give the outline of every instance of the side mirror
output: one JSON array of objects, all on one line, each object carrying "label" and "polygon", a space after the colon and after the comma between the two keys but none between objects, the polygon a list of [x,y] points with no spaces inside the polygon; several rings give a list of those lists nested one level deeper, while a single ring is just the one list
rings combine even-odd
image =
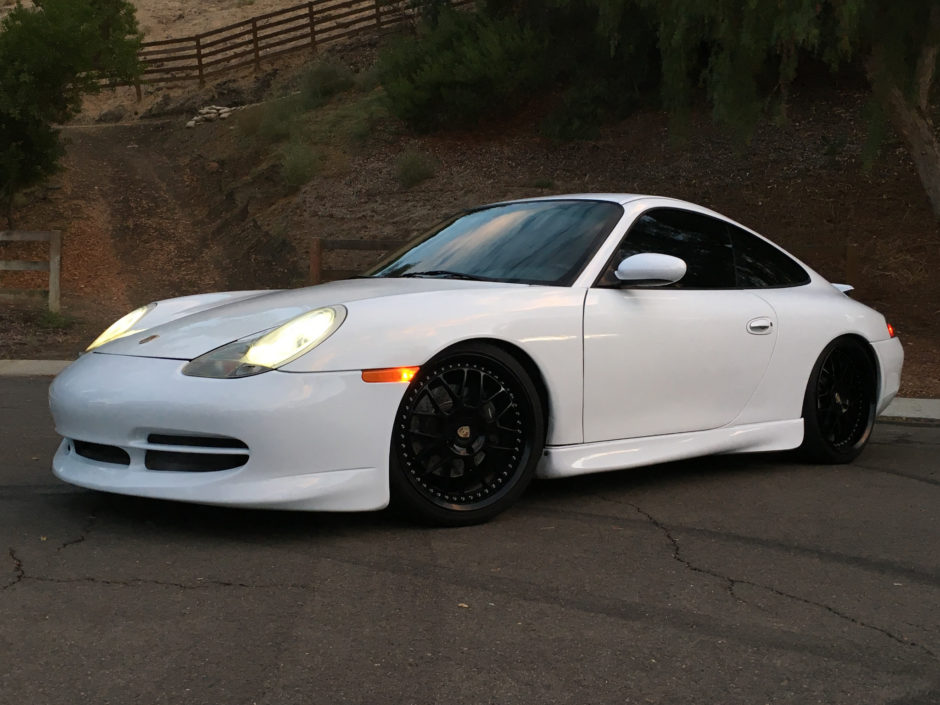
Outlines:
[{"label": "side mirror", "polygon": [[681,259],[673,256],[657,253],[639,253],[626,258],[620,263],[615,272],[615,277],[622,282],[642,286],[662,286],[679,281],[685,275],[687,268],[686,263]]}]

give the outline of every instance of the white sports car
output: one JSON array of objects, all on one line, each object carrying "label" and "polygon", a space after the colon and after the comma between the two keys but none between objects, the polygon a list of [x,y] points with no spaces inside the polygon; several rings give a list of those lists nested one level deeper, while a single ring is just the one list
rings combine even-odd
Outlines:
[{"label": "white sports car", "polygon": [[103,491],[200,503],[300,510],[377,510],[394,501],[418,518],[448,525],[487,520],[516,501],[534,476],[552,478],[639,466],[701,455],[800,448],[811,462],[850,462],[865,446],[876,418],[898,391],[903,349],[882,315],[866,307],[761,236],[708,209],[672,199],[633,195],[588,194],[498,203],[459,214],[387,258],[366,276],[297,290],[218,293],[160,301],[132,312],[111,326],[50,387],[50,402],[57,430],[64,438],[52,464],[56,475],[67,482]]}]

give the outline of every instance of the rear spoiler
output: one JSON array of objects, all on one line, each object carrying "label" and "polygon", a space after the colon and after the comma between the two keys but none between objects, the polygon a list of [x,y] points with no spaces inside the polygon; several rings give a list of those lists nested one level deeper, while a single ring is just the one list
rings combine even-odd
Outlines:
[{"label": "rear spoiler", "polygon": [[855,289],[852,285],[837,283],[833,283],[832,286],[839,291],[845,294],[847,294]]}]

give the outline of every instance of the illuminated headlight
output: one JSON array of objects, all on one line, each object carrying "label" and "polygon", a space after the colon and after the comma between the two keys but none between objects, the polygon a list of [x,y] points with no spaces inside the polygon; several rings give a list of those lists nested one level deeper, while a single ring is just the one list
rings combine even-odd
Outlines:
[{"label": "illuminated headlight", "polygon": [[330,336],[344,321],[347,311],[342,305],[316,309],[293,319],[282,325],[259,336],[232,342],[194,359],[183,368],[183,374],[190,376],[216,378],[237,378],[255,375],[278,368],[307,353]]},{"label": "illuminated headlight", "polygon": [[86,348],[86,352],[90,351],[114,340],[145,330],[144,326],[135,327],[146,315],[156,307],[155,302],[148,305],[138,308],[122,317],[109,327],[100,335]]}]

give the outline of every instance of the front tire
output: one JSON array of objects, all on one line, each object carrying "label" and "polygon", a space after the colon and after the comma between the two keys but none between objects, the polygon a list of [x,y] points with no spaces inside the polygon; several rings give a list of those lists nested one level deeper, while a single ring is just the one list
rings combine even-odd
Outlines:
[{"label": "front tire", "polygon": [[810,376],[804,398],[803,412],[804,426],[804,440],[800,450],[804,458],[812,462],[830,464],[849,463],[859,455],[867,443],[874,425],[877,399],[877,379],[874,365],[868,350],[862,342],[854,338],[843,337],[833,341],[823,350]]},{"label": "front tire", "polygon": [[545,422],[538,391],[525,369],[514,357],[497,347],[482,343],[468,343],[425,364],[411,383],[399,407],[393,432],[390,459],[390,481],[394,504],[411,516],[440,525],[459,526],[485,522],[512,505],[530,484],[545,441]]}]

